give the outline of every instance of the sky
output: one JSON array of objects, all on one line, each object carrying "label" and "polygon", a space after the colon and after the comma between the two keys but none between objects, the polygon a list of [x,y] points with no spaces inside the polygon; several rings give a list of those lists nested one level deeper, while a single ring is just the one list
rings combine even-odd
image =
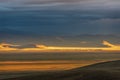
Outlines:
[{"label": "sky", "polygon": [[[26,37],[36,38],[36,39],[40,38],[41,40],[40,36],[58,36],[57,38],[59,41],[63,41],[64,39],[60,37],[59,36],[67,36],[86,35],[84,34],[91,35],[97,35],[95,34],[104,35],[111,35],[120,36],[120,1],[118,0],[0,0],[0,34],[1,38],[0,41],[2,42],[7,41],[5,42],[10,42],[10,41],[11,37],[15,37],[15,38],[19,36],[20,40],[19,38],[20,41],[21,37],[26,39]],[[119,41],[118,39],[120,38],[116,37],[113,39],[114,38],[110,39],[113,41],[114,40]],[[53,44],[53,42],[50,42],[46,44]],[[49,41],[44,41],[40,43],[48,42]],[[22,42],[27,42],[23,40],[22,40]],[[34,41],[32,38],[31,41]],[[13,42],[12,40],[14,39],[12,39],[11,42]],[[102,40],[104,38],[103,36]]]},{"label": "sky", "polygon": [[[115,59],[115,60],[120,58],[120,54],[118,54],[120,51],[120,0],[0,0],[0,64],[5,64],[7,64],[7,60],[8,61],[8,65],[7,66],[5,65],[5,69],[4,69],[3,65],[0,69],[3,71],[4,70],[12,69],[14,72],[13,68],[17,70],[17,68],[22,68],[22,70],[27,69],[32,69],[25,65],[23,66],[20,65],[25,63],[24,62],[24,61],[28,61],[28,63],[32,61],[41,61],[48,60],[56,61],[57,60],[70,60],[70,64],[72,60],[78,61],[76,60],[81,60],[82,63],[87,63],[83,61],[87,61],[89,62],[93,60],[97,61],[102,60],[111,60]],[[35,63],[35,70],[38,70],[38,67],[42,69],[41,65],[37,67]],[[58,67],[58,63],[57,67],[52,64],[52,68]],[[50,69],[50,61],[48,68]],[[13,65],[17,63],[17,66]],[[21,62],[16,62],[18,61],[23,61]],[[75,52],[79,52],[80,53],[75,53]],[[21,54],[16,54],[16,53],[20,53]],[[89,53],[93,53],[94,54],[89,54]],[[47,63],[44,64],[47,66]]]}]

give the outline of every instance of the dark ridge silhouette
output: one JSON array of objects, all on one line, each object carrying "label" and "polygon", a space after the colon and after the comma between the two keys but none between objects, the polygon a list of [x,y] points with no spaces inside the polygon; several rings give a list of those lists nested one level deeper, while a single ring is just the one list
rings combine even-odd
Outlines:
[{"label": "dark ridge silhouette", "polygon": [[47,73],[47,72],[43,74],[41,73],[36,75],[26,76],[14,78],[8,79],[3,79],[6,80],[120,80],[120,60],[116,60],[118,61],[112,61],[100,63],[95,64],[83,67],[70,70],[63,71],[59,72],[51,72]]}]

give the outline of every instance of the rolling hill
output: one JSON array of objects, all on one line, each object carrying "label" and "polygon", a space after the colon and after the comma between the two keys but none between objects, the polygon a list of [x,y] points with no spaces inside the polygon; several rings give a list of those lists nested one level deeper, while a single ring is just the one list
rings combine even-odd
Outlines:
[{"label": "rolling hill", "polygon": [[52,72],[41,74],[42,73],[35,75],[20,77],[16,78],[6,79],[4,80],[120,80],[120,60],[116,60],[118,61],[112,61],[100,63],[95,64],[83,67],[70,70],[58,72]]}]

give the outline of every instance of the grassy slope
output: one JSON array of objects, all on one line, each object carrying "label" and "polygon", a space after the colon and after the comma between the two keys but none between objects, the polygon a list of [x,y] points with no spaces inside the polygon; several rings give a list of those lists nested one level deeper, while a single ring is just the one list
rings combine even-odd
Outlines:
[{"label": "grassy slope", "polygon": [[80,68],[70,70],[61,72],[51,73],[41,74],[29,76],[22,77],[11,79],[5,79],[8,80],[120,80],[120,60],[116,61],[113,61],[101,63],[96,64]]}]

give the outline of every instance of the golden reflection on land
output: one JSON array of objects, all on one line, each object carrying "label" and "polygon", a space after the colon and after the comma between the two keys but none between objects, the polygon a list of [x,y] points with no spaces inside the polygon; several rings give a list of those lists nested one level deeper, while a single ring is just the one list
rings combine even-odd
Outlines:
[{"label": "golden reflection on land", "polygon": [[96,61],[88,60],[90,61],[85,61],[81,60],[83,61],[27,61],[23,62],[17,61],[10,61],[0,62],[0,71],[47,71],[51,70],[49,71],[60,70],[66,70],[70,69],[84,66],[92,64],[99,62],[103,62],[101,61]]},{"label": "golden reflection on land", "polygon": [[103,41],[103,43],[101,43],[107,47],[64,47],[50,46],[41,45],[37,44],[35,48],[21,48],[23,49],[17,48],[13,48],[11,47],[19,46],[19,45],[5,44],[1,43],[3,44],[0,44],[0,51],[3,52],[7,51],[8,52],[14,52],[12,51],[17,52],[91,52],[106,51],[120,51],[120,46],[118,45],[114,45],[106,41]]}]

